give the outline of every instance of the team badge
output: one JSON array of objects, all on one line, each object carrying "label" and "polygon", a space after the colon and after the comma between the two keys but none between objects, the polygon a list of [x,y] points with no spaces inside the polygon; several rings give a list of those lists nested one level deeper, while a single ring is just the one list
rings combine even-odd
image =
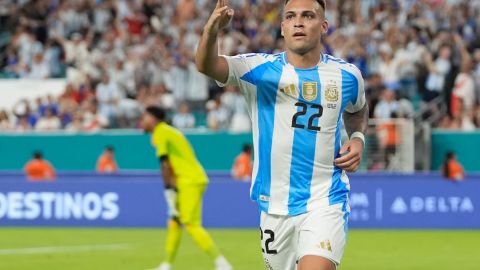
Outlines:
[{"label": "team badge", "polygon": [[329,102],[337,102],[339,98],[339,96],[338,87],[336,82],[332,80],[331,82],[330,80],[325,88],[325,99]]},{"label": "team badge", "polygon": [[289,96],[296,98],[298,98],[298,92],[294,84],[291,84],[287,86],[280,89],[280,91],[284,93]]},{"label": "team badge", "polygon": [[316,99],[318,94],[317,82],[304,82],[302,86],[302,95],[304,99],[308,101],[312,101]]}]

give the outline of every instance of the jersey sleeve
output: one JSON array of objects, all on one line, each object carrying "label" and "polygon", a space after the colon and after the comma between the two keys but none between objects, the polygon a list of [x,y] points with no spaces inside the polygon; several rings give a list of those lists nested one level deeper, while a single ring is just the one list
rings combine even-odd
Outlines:
[{"label": "jersey sleeve", "polygon": [[160,136],[160,134],[156,133],[153,134],[152,143],[156,150],[156,156],[159,157],[166,156],[168,155],[167,146],[168,141],[167,140],[165,136]]},{"label": "jersey sleeve", "polygon": [[355,65],[349,64],[349,68],[348,72],[351,74],[350,79],[353,81],[349,85],[353,94],[351,99],[346,107],[346,111],[350,113],[354,113],[360,111],[365,105],[366,101],[364,85],[364,80],[359,70]]},{"label": "jersey sleeve", "polygon": [[268,55],[255,53],[249,54],[243,54],[234,56],[230,56],[220,55],[225,58],[228,64],[229,70],[228,80],[224,83],[217,81],[217,84],[222,87],[228,85],[241,86],[242,81],[251,83],[255,85],[258,80],[260,76],[260,72],[255,72],[255,69],[268,61]]}]

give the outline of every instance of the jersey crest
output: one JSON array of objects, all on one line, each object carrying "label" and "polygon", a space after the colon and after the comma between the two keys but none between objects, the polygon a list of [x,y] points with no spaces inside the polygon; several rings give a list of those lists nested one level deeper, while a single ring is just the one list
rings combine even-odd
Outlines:
[{"label": "jersey crest", "polygon": [[308,101],[312,101],[316,99],[318,94],[318,91],[317,82],[303,82],[302,87],[302,95],[304,99]]},{"label": "jersey crest", "polygon": [[334,80],[330,80],[332,81],[329,81],[325,88],[325,99],[329,102],[337,102],[339,98],[338,86],[336,82]]}]

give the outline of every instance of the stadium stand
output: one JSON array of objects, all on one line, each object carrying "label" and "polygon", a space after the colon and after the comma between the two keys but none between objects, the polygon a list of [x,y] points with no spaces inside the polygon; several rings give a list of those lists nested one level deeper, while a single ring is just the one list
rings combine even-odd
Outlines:
[{"label": "stadium stand", "polygon": [[[63,94],[50,100],[43,96],[27,101],[32,109],[15,111],[11,108],[4,108],[10,124],[2,124],[2,130],[19,129],[25,117],[30,124],[21,127],[35,129],[36,119],[43,117],[42,106],[57,106],[56,116],[61,120],[61,130],[72,126],[74,119],[80,124],[73,131],[91,130],[92,115],[100,114],[95,128],[135,128],[143,107],[154,104],[164,106],[173,115],[181,102],[187,102],[195,118],[202,117],[195,123],[213,129],[241,131],[247,115],[242,98],[234,89],[222,89],[199,73],[192,62],[203,24],[214,3],[206,0],[197,1],[187,0],[90,1],[86,0],[66,1],[57,0],[19,1],[5,0],[0,9],[0,77],[16,79],[33,78],[66,78],[67,85]],[[326,53],[342,58],[357,65],[368,83],[366,87],[371,112],[382,111],[382,116],[391,117],[387,114],[393,112],[400,118],[416,118],[429,121],[438,128],[453,130],[472,130],[480,127],[480,32],[480,1],[440,0],[357,1],[332,0],[327,2],[330,31],[323,41]],[[221,53],[230,55],[251,52],[275,53],[283,50],[279,16],[282,0],[255,1],[231,0],[236,13],[231,28],[220,34],[219,48]],[[395,95],[389,106],[378,108],[389,91]]]}]

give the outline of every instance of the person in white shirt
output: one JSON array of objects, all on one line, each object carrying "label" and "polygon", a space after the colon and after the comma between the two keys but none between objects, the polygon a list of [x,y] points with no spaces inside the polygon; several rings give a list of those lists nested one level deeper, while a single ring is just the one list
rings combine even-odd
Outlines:
[{"label": "person in white shirt", "polygon": [[47,108],[45,114],[45,116],[40,118],[37,122],[35,126],[35,130],[38,131],[46,131],[44,132],[60,130],[61,126],[61,122],[59,118],[53,114],[53,112],[52,108],[48,107]]},{"label": "person in white shirt", "polygon": [[32,79],[45,79],[49,77],[50,75],[50,69],[48,63],[49,62],[44,61],[43,56],[41,53],[39,53],[35,55],[32,65],[31,65],[29,73],[26,74],[26,77]]},{"label": "person in white shirt", "polygon": [[172,123],[176,128],[183,129],[194,128],[195,126],[195,119],[194,114],[190,113],[190,109],[187,103],[183,102],[180,106],[180,107],[177,113],[175,113],[172,119]]},{"label": "person in white shirt", "polygon": [[385,89],[382,94],[381,96],[381,100],[379,101],[374,109],[374,117],[380,119],[389,119],[394,112],[398,112],[399,108],[399,106],[398,102],[395,98],[395,92],[389,89]]},{"label": "person in white shirt", "polygon": [[105,74],[104,73],[103,78],[101,83],[97,85],[96,92],[96,97],[99,103],[99,112],[103,115],[109,119],[109,121],[113,121],[117,115],[118,111],[117,112],[120,96],[118,89],[116,85],[110,81],[109,75]]}]

